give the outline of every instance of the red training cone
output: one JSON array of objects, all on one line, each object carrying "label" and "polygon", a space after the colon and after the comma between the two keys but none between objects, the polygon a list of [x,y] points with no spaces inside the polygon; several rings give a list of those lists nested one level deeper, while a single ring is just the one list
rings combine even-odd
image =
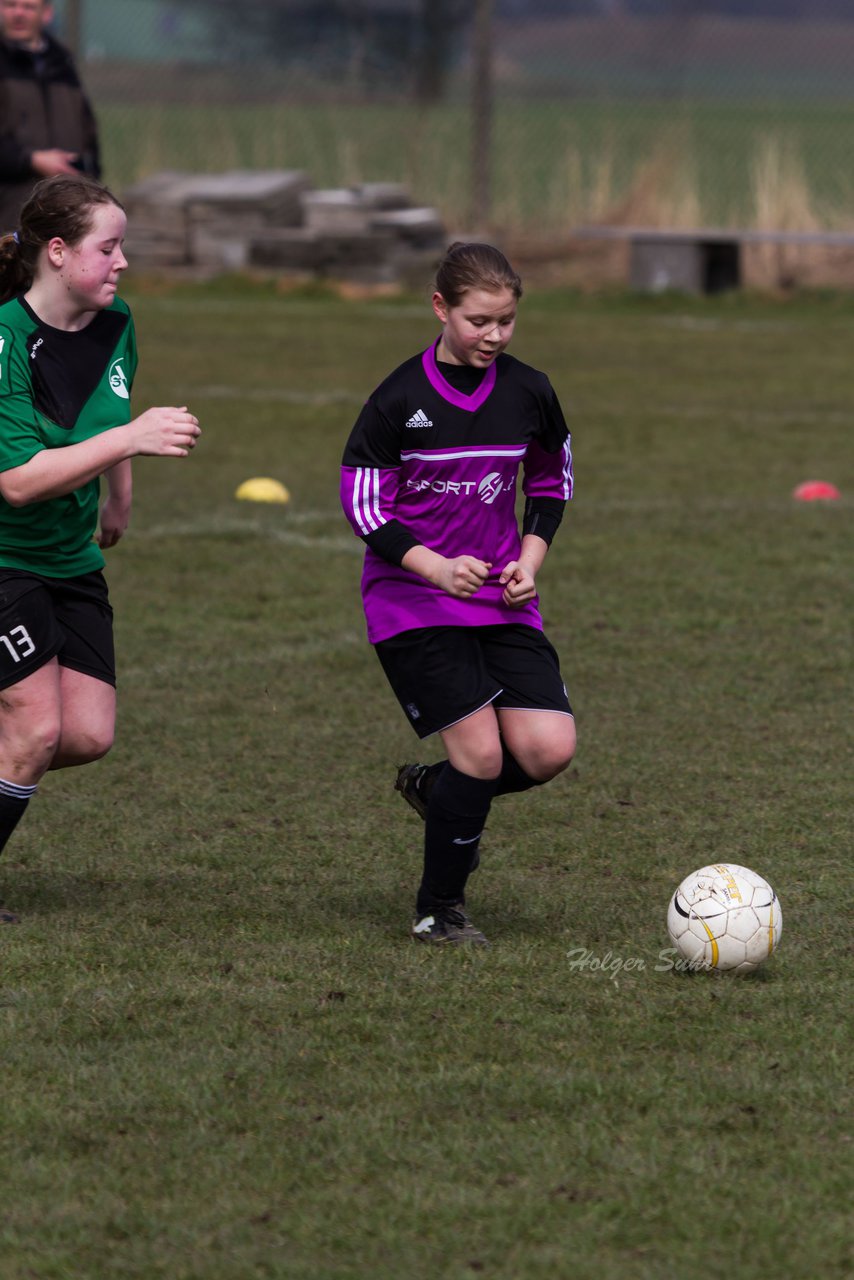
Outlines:
[{"label": "red training cone", "polygon": [[832,483],[821,481],[808,481],[797,486],[793,492],[793,497],[800,501],[835,500],[840,498],[840,492]]}]

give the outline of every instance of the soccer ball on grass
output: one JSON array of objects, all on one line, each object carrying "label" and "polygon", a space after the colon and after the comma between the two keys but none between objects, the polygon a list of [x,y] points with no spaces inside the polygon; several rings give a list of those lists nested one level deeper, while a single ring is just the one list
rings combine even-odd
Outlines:
[{"label": "soccer ball on grass", "polygon": [[682,881],[670,901],[667,917],[667,927],[670,938],[681,958],[689,962],[689,968],[750,973],[760,966],[778,946],[782,929],[782,912],[775,892],[766,880],[748,868],[734,864],[715,864],[700,868]]}]

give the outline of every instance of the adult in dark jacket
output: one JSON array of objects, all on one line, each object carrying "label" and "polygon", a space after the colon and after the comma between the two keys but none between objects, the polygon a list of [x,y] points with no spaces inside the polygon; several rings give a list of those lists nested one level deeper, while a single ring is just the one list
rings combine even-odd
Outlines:
[{"label": "adult in dark jacket", "polygon": [[49,0],[0,0],[0,233],[15,230],[21,207],[40,178],[78,171],[100,178],[100,161],[96,123],[69,51],[45,30],[53,17],[53,7]]}]

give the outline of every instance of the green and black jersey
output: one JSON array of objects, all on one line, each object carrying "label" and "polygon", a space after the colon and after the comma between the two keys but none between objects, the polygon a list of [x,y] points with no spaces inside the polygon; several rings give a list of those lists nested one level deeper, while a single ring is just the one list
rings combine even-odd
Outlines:
[{"label": "green and black jersey", "polygon": [[[117,298],[83,330],[70,332],[46,326],[21,297],[0,306],[0,472],[21,466],[42,449],[70,446],[130,421],[130,390],[138,362],[133,323],[127,304]],[[72,578],[102,568],[105,559],[93,538],[98,520],[99,482],[97,478],[66,495],[13,508],[0,496],[0,566],[29,570],[49,577]]]}]

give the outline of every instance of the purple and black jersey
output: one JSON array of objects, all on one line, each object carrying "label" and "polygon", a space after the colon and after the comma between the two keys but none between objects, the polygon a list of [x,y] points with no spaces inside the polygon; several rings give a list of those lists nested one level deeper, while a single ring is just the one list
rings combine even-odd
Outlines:
[{"label": "purple and black jersey", "polygon": [[[572,464],[569,435],[560,405],[546,375],[505,354],[499,355],[470,394],[451,385],[435,358],[436,343],[395,370],[370,397],[354,427],[344,453],[341,482],[341,503],[353,529],[367,544],[362,585],[369,640],[374,643],[408,630],[421,627],[525,623],[541,630],[542,624],[536,600],[514,610],[503,604],[499,575],[508,563],[518,558],[522,540],[516,518],[516,486],[521,464],[526,502],[524,529],[549,540],[572,493]],[[448,558],[469,554],[493,565],[488,581],[469,599],[459,600],[399,565],[408,549],[421,544]]]}]

